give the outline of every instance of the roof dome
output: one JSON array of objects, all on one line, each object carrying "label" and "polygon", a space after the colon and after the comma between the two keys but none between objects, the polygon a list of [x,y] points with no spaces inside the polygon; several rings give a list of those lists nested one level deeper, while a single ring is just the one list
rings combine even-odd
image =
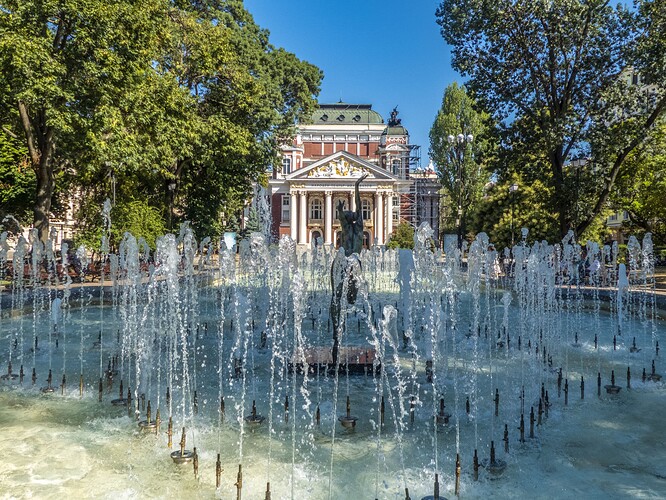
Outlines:
[{"label": "roof dome", "polygon": [[319,124],[348,125],[361,124],[382,124],[384,122],[380,114],[371,109],[371,105],[361,104],[352,104],[340,102],[333,104],[320,104],[318,108],[312,113],[312,124]]}]

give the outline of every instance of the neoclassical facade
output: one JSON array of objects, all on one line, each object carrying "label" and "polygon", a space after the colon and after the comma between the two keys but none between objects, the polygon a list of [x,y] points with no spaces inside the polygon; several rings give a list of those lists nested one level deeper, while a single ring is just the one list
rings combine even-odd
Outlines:
[{"label": "neoclassical facade", "polygon": [[339,242],[340,225],[337,219],[336,208],[339,201],[344,202],[345,210],[355,210],[354,185],[360,175],[369,174],[359,187],[364,221],[364,246],[384,245],[396,226],[402,221],[417,223],[415,206],[415,182],[410,177],[410,168],[414,167],[416,146],[410,144],[407,130],[402,126],[394,109],[387,124],[369,105],[340,103],[320,105],[313,115],[311,124],[301,126],[292,144],[283,146],[281,164],[273,170],[269,184],[270,201],[273,225],[272,232],[275,237],[289,235],[300,245],[312,245],[320,241],[325,244],[335,244]]}]

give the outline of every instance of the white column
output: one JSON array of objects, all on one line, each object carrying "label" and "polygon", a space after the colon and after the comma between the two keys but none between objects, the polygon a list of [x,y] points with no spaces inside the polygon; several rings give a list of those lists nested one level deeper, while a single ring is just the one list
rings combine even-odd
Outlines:
[{"label": "white column", "polygon": [[384,216],[383,197],[383,193],[377,193],[376,199],[377,201],[377,212],[379,215],[378,219],[376,222],[377,239],[379,245],[384,245]]},{"label": "white column", "polygon": [[332,217],[333,213],[332,202],[332,191],[325,191],[325,222],[324,235],[325,239],[324,243],[328,245],[332,243]]},{"label": "white column", "polygon": [[307,210],[307,196],[305,190],[300,192],[300,199],[299,222],[299,227],[298,244],[307,244],[307,219],[308,215]]},{"label": "white column", "polygon": [[295,243],[297,239],[297,216],[298,212],[297,207],[297,196],[295,191],[291,191],[290,194],[290,237]]},{"label": "white column", "polygon": [[352,191],[351,194],[350,209],[353,213],[356,209],[355,192],[356,191]]},{"label": "white column", "polygon": [[387,216],[386,217],[386,239],[388,239],[393,231],[393,195],[392,191],[387,193],[386,204],[387,204],[386,209]]}]

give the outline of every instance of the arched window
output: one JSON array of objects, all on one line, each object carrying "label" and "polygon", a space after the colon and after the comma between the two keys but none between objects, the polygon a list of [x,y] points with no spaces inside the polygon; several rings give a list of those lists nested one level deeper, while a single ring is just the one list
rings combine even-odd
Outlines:
[{"label": "arched window", "polygon": [[337,209],[339,202],[342,201],[344,202],[344,210],[350,210],[350,207],[347,199],[343,197],[338,197],[340,198],[335,198],[333,205],[333,218],[334,222],[337,222],[338,218]]},{"label": "arched window", "polygon": [[313,248],[317,246],[321,242],[322,234],[320,231],[316,230],[312,232],[311,237],[311,244]]},{"label": "arched window", "polygon": [[369,249],[370,247],[370,234],[368,231],[364,231],[363,234],[363,248]]},{"label": "arched window", "polygon": [[371,204],[369,200],[365,198],[361,200],[362,210],[362,216],[364,220],[370,220],[371,218]]},{"label": "arched window", "polygon": [[310,208],[310,220],[321,220],[323,216],[322,200],[318,198],[311,199]]}]

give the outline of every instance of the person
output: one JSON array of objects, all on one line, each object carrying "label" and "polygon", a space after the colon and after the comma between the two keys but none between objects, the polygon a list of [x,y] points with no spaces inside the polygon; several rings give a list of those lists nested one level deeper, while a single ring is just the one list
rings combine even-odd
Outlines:
[{"label": "person", "polygon": [[359,184],[369,175],[365,173],[355,182],[355,195],[356,211],[348,211],[344,210],[344,201],[338,201],[337,213],[341,226],[341,246],[344,248],[345,254],[348,257],[355,253],[360,254],[363,244],[363,220],[361,202],[359,190]]}]

